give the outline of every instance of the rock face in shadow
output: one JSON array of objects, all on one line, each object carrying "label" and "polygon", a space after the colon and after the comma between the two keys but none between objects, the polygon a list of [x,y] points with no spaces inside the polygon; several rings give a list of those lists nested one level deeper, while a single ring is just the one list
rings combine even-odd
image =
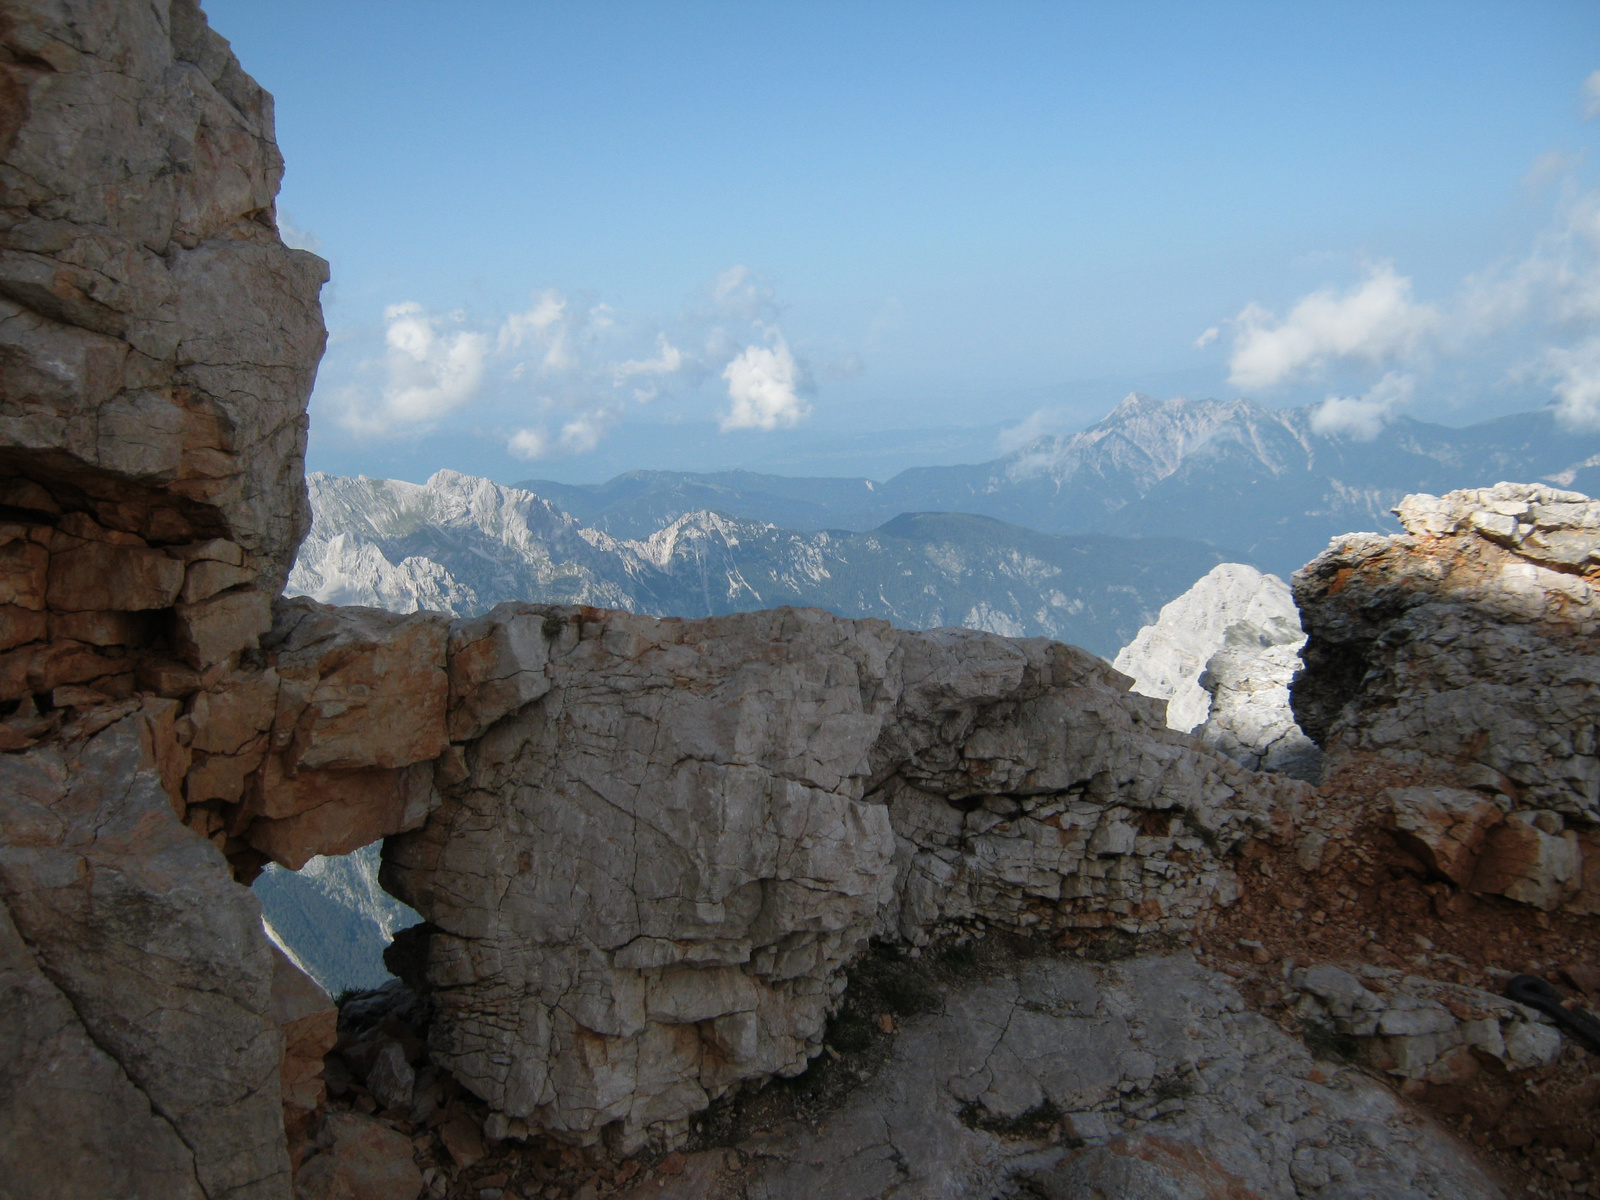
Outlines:
[{"label": "rock face in shadow", "polygon": [[[1357,534],[1339,541],[1295,576],[1294,589],[1309,634],[1304,671],[1293,684],[1294,709],[1303,726],[1344,762],[1368,759],[1408,769],[1436,788],[1457,789],[1452,803],[1399,796],[1394,805],[1394,827],[1449,879],[1546,909],[1567,905],[1577,912],[1600,913],[1600,770],[1595,733],[1600,720],[1600,502],[1545,486],[1503,483],[1491,488],[1406,498],[1397,511],[1408,533],[1391,538]],[[1469,809],[1476,814],[1465,827],[1456,817]]]},{"label": "rock face in shadow", "polygon": [[458,711],[477,714],[460,732],[482,735],[440,762],[442,804],[419,832],[388,841],[383,882],[431,922],[425,982],[436,992],[434,1055],[499,1112],[585,1141],[607,1129],[625,1146],[681,1133],[689,1116],[737,1083],[801,1071],[820,1049],[824,1022],[844,983],[839,971],[875,934],[918,943],[949,922],[978,920],[1041,933],[1100,927],[1183,936],[1212,902],[1229,898],[1228,847],[1268,821],[1274,802],[1303,785],[1249,773],[1176,734],[1101,661],[1073,647],[958,630],[911,633],[800,609],[682,622],[588,609],[504,605],[474,627],[498,649],[451,660]]}]

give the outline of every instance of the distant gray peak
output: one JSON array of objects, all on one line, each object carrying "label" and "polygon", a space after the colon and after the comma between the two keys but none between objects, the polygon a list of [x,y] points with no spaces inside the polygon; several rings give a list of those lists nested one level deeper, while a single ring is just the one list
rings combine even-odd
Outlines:
[{"label": "distant gray peak", "polygon": [[[1203,452],[1219,435],[1248,448],[1254,457],[1275,474],[1296,466],[1303,470],[1311,466],[1312,450],[1309,420],[1306,409],[1268,409],[1244,398],[1229,400],[1176,398],[1164,401],[1139,393],[1131,393],[1101,421],[1077,433],[1038,441],[1000,461],[1006,478],[1020,480],[1042,475],[1064,480],[1086,471],[1124,477],[1139,491],[1174,474],[1189,459]],[[1286,448],[1298,449],[1302,461],[1291,464],[1283,456]]]}]

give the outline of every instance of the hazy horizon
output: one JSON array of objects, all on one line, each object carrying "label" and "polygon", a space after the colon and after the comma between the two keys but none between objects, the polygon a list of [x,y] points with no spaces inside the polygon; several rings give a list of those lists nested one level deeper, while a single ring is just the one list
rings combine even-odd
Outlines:
[{"label": "hazy horizon", "polygon": [[329,348],[312,402],[311,468],[415,479],[443,466],[492,477],[596,481],[633,467],[887,476],[906,466],[983,461],[1018,427],[1064,434],[1097,421],[1129,391],[1318,406],[1319,428],[1360,442],[1400,413],[1453,426],[1553,404],[1573,429],[1600,427],[1600,179],[1590,152],[1600,121],[1600,11],[1585,3],[1353,4],[1313,9],[1266,4],[612,4],[398,3],[211,0],[207,15],[274,97],[287,169],[279,213],[286,238],[329,259]]}]

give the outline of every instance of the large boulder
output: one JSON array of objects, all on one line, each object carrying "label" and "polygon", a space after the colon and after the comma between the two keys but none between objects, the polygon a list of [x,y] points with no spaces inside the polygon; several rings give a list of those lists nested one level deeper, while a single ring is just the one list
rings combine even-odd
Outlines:
[{"label": "large boulder", "polygon": [[[384,883],[430,921],[424,983],[435,990],[434,1056],[502,1114],[588,1141],[605,1129],[630,1148],[647,1136],[678,1137],[689,1116],[738,1083],[800,1072],[821,1049],[824,1023],[844,985],[841,970],[875,934],[917,943],[954,922],[983,921],[1046,933],[1094,927],[1185,937],[1211,903],[1229,896],[1228,846],[1266,823],[1275,801],[1303,785],[1250,774],[1164,727],[1156,705],[1124,692],[1122,678],[1093,656],[1053,642],[1011,640],[963,629],[912,633],[805,609],[692,621],[664,620],[592,609],[504,605],[455,644],[499,646],[500,666],[475,670],[484,697],[461,685],[456,702],[474,731],[496,711],[506,714],[438,771],[443,803],[420,831],[387,842]],[[507,691],[518,656],[544,682]]]}]

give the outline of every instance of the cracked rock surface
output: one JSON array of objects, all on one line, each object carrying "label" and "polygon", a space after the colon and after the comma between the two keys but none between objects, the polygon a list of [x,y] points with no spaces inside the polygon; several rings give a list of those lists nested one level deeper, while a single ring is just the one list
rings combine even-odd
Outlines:
[{"label": "cracked rock surface", "polygon": [[1502,483],[1490,488],[1407,497],[1396,510],[1408,533],[1400,536],[1352,535],[1338,541],[1294,577],[1295,594],[1309,635],[1292,699],[1301,724],[1343,763],[1378,762],[1454,792],[1428,798],[1391,795],[1395,826],[1440,873],[1465,886],[1545,908],[1600,913],[1600,590],[1600,502],[1542,485]]},{"label": "cracked rock surface", "polygon": [[[197,1195],[244,1198],[285,1195],[288,1181],[278,1070],[283,1041],[270,1007],[274,965],[254,897],[236,884],[217,848],[176,822],[152,749],[149,714],[136,711],[103,727],[94,719],[67,730],[62,742],[21,755],[0,755],[0,902],[26,946],[11,945],[7,962],[25,978],[23,1022],[49,1022],[69,1055],[37,1064],[35,1046],[21,1039],[0,1042],[0,1080],[5,1080],[6,1111],[22,1118],[0,1142],[9,1170],[36,1163],[37,1144],[12,1140],[31,1128],[59,1147],[81,1150],[51,1163],[48,1189],[21,1195]],[[126,1143],[129,1154],[96,1154]],[[129,1190],[94,1190],[112,1182]]]},{"label": "cracked rock surface", "polygon": [[1191,733],[1248,768],[1283,772],[1314,781],[1320,766],[1320,751],[1299,728],[1290,709],[1288,684],[1300,665],[1299,651],[1305,639],[1290,588],[1279,579],[1246,565],[1229,563],[1217,566],[1183,595],[1163,607],[1156,622],[1145,627],[1114,659],[1116,668],[1134,679],[1133,691],[1167,701],[1167,724]]},{"label": "cracked rock surface", "polygon": [[1448,1136],[1404,1107],[1388,1090],[1352,1069],[1314,1061],[1302,1045],[1246,1006],[1226,980],[1180,954],[1140,956],[1109,965],[1042,957],[1022,961],[1014,972],[971,983],[945,996],[937,1013],[905,1023],[886,1066],[816,1132],[802,1127],[778,1129],[739,1147],[755,1165],[723,1194],[755,1200],[872,1200],[898,1195],[943,1200],[977,1196],[1116,1197],[1120,1200],[1197,1200],[1217,1196],[1334,1200],[1491,1200],[1504,1194]]},{"label": "cracked rock surface", "polygon": [[[799,1072],[820,1049],[824,1022],[844,984],[840,970],[875,934],[918,943],[947,923],[981,921],[1044,933],[1086,927],[1183,936],[1212,902],[1228,902],[1232,877],[1221,856],[1303,783],[1249,773],[1164,727],[1155,705],[1124,692],[1121,677],[1092,655],[1054,642],[1009,640],[965,629],[913,633],[802,609],[679,622],[590,609],[502,605],[484,624],[526,622],[537,636],[501,638],[501,654],[523,655],[539,686],[510,687],[511,665],[477,668],[502,707],[532,695],[440,767],[441,805],[421,829],[386,843],[384,883],[430,921],[425,983],[437,993],[433,1054],[500,1113],[583,1140],[605,1131],[626,1147],[681,1134],[687,1117],[738,1083]],[[462,699],[477,725],[493,715]]]}]

